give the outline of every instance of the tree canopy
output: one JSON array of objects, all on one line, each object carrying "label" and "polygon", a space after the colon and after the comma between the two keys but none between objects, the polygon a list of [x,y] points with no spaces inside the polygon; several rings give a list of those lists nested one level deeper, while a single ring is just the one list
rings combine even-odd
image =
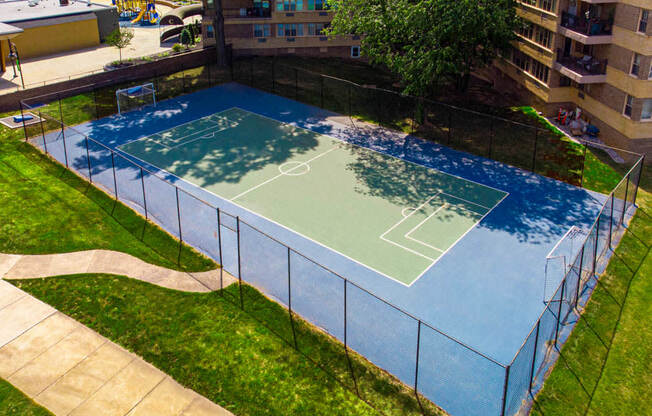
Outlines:
[{"label": "tree canopy", "polygon": [[119,27],[116,29],[107,36],[105,41],[108,45],[113,46],[119,49],[120,62],[122,62],[121,50],[126,47],[130,45],[134,36],[134,31],[132,30]]},{"label": "tree canopy", "polygon": [[384,65],[401,78],[405,86],[405,93],[424,96],[434,91],[439,83],[455,81],[462,90],[466,87],[471,72],[491,63],[499,51],[508,47],[518,23],[513,0],[327,0],[336,12],[329,31],[333,35],[360,35],[362,52],[372,63]]}]

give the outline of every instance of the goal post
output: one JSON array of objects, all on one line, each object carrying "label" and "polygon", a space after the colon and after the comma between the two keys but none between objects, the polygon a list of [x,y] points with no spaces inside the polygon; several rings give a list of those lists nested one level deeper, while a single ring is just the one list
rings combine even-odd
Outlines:
[{"label": "goal post", "polygon": [[118,114],[151,105],[156,106],[156,95],[153,83],[144,84],[122,89],[116,90],[116,98]]},{"label": "goal post", "polygon": [[548,303],[561,281],[571,269],[573,261],[578,254],[580,248],[587,235],[583,230],[576,226],[572,226],[556,244],[550,251],[546,257],[546,261],[544,275],[544,290],[543,299],[544,303]]}]

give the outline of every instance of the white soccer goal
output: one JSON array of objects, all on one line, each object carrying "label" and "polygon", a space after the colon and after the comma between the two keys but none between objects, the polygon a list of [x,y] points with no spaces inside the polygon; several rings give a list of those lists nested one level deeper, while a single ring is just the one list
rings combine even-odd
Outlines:
[{"label": "white soccer goal", "polygon": [[116,90],[116,97],[118,112],[117,114],[150,105],[156,106],[156,97],[153,83],[149,83],[123,89]]},{"label": "white soccer goal", "polygon": [[582,244],[586,238],[587,234],[582,230],[576,226],[572,226],[550,251],[546,257],[544,289],[543,303],[548,303],[564,277],[570,269],[575,259]]}]

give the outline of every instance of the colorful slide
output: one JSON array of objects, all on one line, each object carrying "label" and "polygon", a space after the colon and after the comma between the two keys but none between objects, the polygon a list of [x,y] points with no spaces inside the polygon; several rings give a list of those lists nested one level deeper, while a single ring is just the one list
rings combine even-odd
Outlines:
[{"label": "colorful slide", "polygon": [[146,9],[142,9],[136,18],[131,21],[132,24],[134,24],[140,21],[146,12],[147,11]]}]

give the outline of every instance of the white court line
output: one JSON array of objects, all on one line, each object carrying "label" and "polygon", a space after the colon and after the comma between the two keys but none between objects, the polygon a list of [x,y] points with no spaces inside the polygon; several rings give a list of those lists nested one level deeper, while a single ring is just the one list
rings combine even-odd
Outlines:
[{"label": "white court line", "polygon": [[427,259],[433,262],[436,260],[423,254],[402,245],[385,237],[389,233],[414,214],[422,208],[442,192],[437,192],[437,193],[428,198],[424,203],[419,206],[407,216],[403,218],[383,233],[379,238],[384,241],[399,247],[407,251],[419,256]]},{"label": "white court line", "polygon": [[243,192],[230,199],[231,202],[238,198],[262,186],[266,185],[266,184],[275,180],[280,177],[285,176],[292,176],[287,174],[300,167],[304,164],[308,164],[313,161],[339,148],[336,146],[304,162],[294,167],[267,180],[251,188],[250,188]]},{"label": "white court line", "polygon": [[[341,142],[348,145],[364,149],[390,157],[399,159],[404,162],[424,168],[451,177],[468,182],[503,193],[504,195],[490,210],[471,227],[443,253],[429,265],[417,276],[408,283],[403,282],[392,276],[341,252],[296,230],[267,217],[240,204],[226,198],[169,171],[158,167],[151,162],[119,149],[126,144],[147,138],[147,136],[126,143],[115,148],[127,156],[140,161],[149,166],[156,168],[161,177],[170,176],[200,191],[213,195],[227,203],[231,203],[236,207],[266,221],[301,237],[317,245],[325,248],[347,259],[392,281],[409,288],[417,281],[465,236],[471,231],[511,193],[490,186],[414,162],[399,158],[373,149],[355,144],[339,138],[307,129],[298,125],[294,122],[281,121],[273,118],[236,107],[232,107],[220,112],[221,113],[235,109],[244,113],[269,119],[281,124],[290,125],[311,133]],[[206,118],[220,113],[213,113]],[[218,116],[230,120],[226,116]],[[386,240],[386,241],[395,245],[392,241]]]},{"label": "white court line", "polygon": [[420,227],[432,217],[440,211],[445,208],[450,204],[445,203],[438,208],[431,214],[410,230],[404,235],[404,237],[411,240],[442,253],[445,251],[424,242],[415,238],[410,236],[410,234]]},{"label": "white court line", "polygon": [[445,192],[440,192],[443,194],[447,196],[449,196],[468,203],[474,205],[478,206],[485,209],[489,210],[493,209],[493,208],[485,206],[481,204],[476,203],[468,200]]}]

